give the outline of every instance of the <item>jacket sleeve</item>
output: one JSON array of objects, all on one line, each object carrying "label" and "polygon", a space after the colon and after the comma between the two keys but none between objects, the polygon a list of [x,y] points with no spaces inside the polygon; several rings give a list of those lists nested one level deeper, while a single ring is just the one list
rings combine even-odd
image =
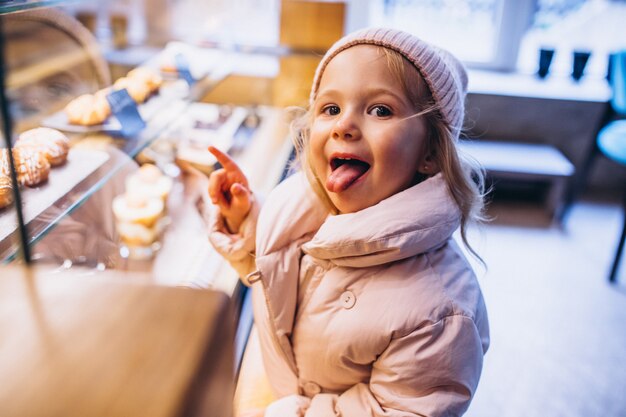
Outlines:
[{"label": "jacket sleeve", "polygon": [[452,315],[426,327],[420,328],[404,336],[394,339],[374,363],[369,383],[359,383],[341,394],[319,394],[313,397],[311,403],[306,412],[305,417],[327,417],[331,416],[352,417],[370,416],[403,417],[415,416],[444,417],[460,416],[466,411],[477,386],[483,364],[483,352],[480,336],[475,324],[471,318],[459,315]]},{"label": "jacket sleeve", "polygon": [[225,258],[240,276],[244,284],[248,285],[245,277],[255,270],[255,250],[256,228],[260,207],[259,199],[253,194],[252,206],[248,215],[241,225],[240,230],[237,234],[231,234],[226,227],[224,218],[216,207],[209,203],[204,207],[207,207],[204,214],[208,229],[209,239],[216,251]]}]

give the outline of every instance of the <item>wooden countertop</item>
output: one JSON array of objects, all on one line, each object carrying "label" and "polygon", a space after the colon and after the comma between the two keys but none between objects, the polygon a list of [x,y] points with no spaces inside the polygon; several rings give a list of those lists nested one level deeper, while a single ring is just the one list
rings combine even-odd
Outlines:
[{"label": "wooden countertop", "polygon": [[232,398],[232,333],[234,327],[228,297],[220,292],[174,287],[156,286],[143,279],[107,272],[92,276],[80,276],[3,266],[0,282],[0,412],[3,417],[58,416],[127,416],[132,417],[196,415],[231,415],[231,403],[223,398]]}]

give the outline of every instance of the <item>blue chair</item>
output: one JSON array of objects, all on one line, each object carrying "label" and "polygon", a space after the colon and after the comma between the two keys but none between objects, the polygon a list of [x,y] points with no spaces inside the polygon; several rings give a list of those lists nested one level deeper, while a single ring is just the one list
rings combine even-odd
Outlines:
[{"label": "blue chair", "polygon": [[[584,161],[579,172],[572,182],[565,198],[564,207],[558,218],[559,222],[563,222],[573,202],[583,189],[596,156],[601,153],[614,162],[626,167],[626,49],[611,55],[607,77],[611,85],[613,96],[601,123],[595,140]],[[609,276],[609,282],[614,283],[617,278],[617,274],[624,247],[626,236],[626,189],[625,187],[623,200],[624,224]]]},{"label": "blue chair", "polygon": [[[611,121],[599,131],[596,143],[597,149],[608,158],[613,161],[626,167],[626,119]],[[626,117],[626,49],[612,56],[611,63],[610,79],[613,95],[611,102],[611,106],[617,116]],[[626,235],[626,188],[625,190],[623,204],[625,218],[621,235],[612,265],[609,277],[609,282],[615,282],[624,247]]]}]

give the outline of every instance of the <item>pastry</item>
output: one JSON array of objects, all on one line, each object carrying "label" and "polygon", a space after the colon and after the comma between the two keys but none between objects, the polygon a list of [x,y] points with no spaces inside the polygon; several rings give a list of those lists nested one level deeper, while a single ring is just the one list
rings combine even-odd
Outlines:
[{"label": "pastry", "polygon": [[10,205],[13,201],[14,196],[13,192],[13,188],[10,177],[7,175],[0,174],[0,210]]},{"label": "pastry", "polygon": [[155,227],[157,222],[163,213],[164,207],[162,200],[141,195],[132,194],[128,192],[113,199],[113,211],[116,218],[120,223],[128,223],[139,224],[149,228]]},{"label": "pastry", "polygon": [[59,166],[66,162],[69,149],[69,140],[64,134],[57,130],[48,128],[35,128],[21,133],[15,145],[16,148],[27,147],[34,147],[40,149],[44,154],[51,166]]},{"label": "pastry", "polygon": [[111,109],[106,97],[107,90],[102,90],[95,94],[87,94],[79,96],[66,105],[65,110],[69,123],[74,124],[88,126],[99,124],[101,124],[111,115]]},{"label": "pastry", "polygon": [[151,93],[157,91],[161,87],[163,80],[161,76],[155,71],[147,67],[138,67],[128,72],[127,77],[133,80],[136,80],[146,85]]},{"label": "pastry", "polygon": [[113,201],[113,210],[116,220],[116,227],[122,241],[129,246],[148,246],[157,241],[161,230],[161,225],[159,221],[162,217],[164,206],[161,199],[148,197],[126,193],[118,196]]},{"label": "pastry", "polygon": [[160,67],[160,71],[163,73],[168,74],[178,74],[178,70],[177,66],[170,60],[168,60],[161,63]]},{"label": "pastry", "polygon": [[36,186],[46,181],[50,171],[50,165],[43,152],[33,147],[25,147],[21,148],[13,148],[13,155],[18,183],[30,187]]},{"label": "pastry", "polygon": [[128,177],[126,181],[126,192],[133,195],[144,195],[148,197],[156,197],[164,201],[166,200],[171,190],[173,183],[171,178],[163,174],[159,168],[152,164],[143,164],[136,172]]},{"label": "pastry", "polygon": [[157,228],[149,228],[139,224],[124,222],[118,222],[116,226],[122,242],[129,246],[149,246],[158,240],[158,232]]},{"label": "pastry", "polygon": [[10,174],[10,162],[8,157],[8,153],[6,149],[1,149],[0,152],[0,175],[5,176],[9,176]]},{"label": "pastry", "polygon": [[147,85],[141,80],[127,77],[123,77],[114,82],[113,88],[116,90],[126,89],[131,97],[135,102],[139,104],[144,102],[150,94],[151,92]]}]

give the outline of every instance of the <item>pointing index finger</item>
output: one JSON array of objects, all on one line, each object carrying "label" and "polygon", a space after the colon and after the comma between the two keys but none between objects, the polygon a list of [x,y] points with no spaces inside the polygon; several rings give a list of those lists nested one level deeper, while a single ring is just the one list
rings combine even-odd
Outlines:
[{"label": "pointing index finger", "polygon": [[220,164],[228,171],[235,171],[240,172],[240,170],[236,163],[225,153],[213,146],[209,146],[208,149],[217,159]]}]

